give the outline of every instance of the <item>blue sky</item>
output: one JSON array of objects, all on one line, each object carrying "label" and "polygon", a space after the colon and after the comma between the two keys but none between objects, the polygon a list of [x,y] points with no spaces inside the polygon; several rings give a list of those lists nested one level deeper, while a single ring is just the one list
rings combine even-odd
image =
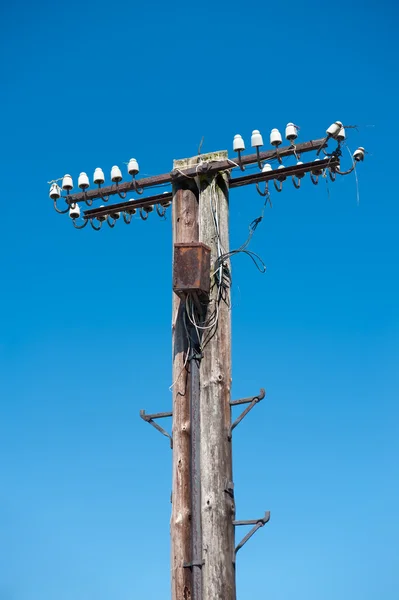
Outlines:
[{"label": "blue sky", "polygon": [[[351,150],[363,144],[370,153],[358,170],[360,205],[353,176],[315,188],[307,177],[299,191],[286,184],[284,194],[275,194],[250,247],[266,261],[267,273],[261,276],[244,255],[233,261],[233,398],[248,396],[265,386],[268,395],[234,432],[234,460],[237,518],[250,520],[271,509],[271,521],[237,556],[238,599],[309,600],[395,600],[398,596],[398,394],[399,322],[397,181],[394,171],[398,100],[396,30],[398,11],[393,2],[263,2],[141,3],[100,1],[3,4],[0,9],[1,81],[1,192],[3,225],[0,240],[2,279],[0,334],[0,600],[156,600],[169,597],[169,537],[171,458],[168,442],[139,419],[139,410],[162,411],[170,409],[171,222],[155,216],[99,232],[74,230],[68,217],[53,212],[46,182],[67,172],[75,177],[100,165],[106,173],[135,155],[144,175],[170,171],[173,159],[194,155],[204,135],[203,152],[231,148],[233,135],[240,132],[249,144],[251,130],[260,128],[267,143],[269,130],[292,121],[300,126],[300,141],[319,137],[335,119],[360,126],[347,137]],[[247,224],[261,212],[262,199],[248,186],[231,194],[231,246],[238,247],[247,236]]]}]

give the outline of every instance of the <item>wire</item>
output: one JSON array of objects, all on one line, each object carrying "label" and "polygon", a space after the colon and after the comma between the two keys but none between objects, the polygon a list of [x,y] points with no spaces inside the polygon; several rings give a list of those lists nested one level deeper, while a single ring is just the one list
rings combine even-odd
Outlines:
[{"label": "wire", "polygon": [[[212,213],[215,231],[216,236],[217,240],[217,261],[221,257],[224,251],[221,240],[219,227],[218,204],[218,196],[216,192],[216,178],[214,178],[211,183],[211,192],[209,196],[210,208]],[[218,267],[219,269],[219,281],[223,280],[222,279],[222,264]],[[220,287],[218,293],[218,301],[220,296]]]},{"label": "wire", "polygon": [[198,339],[200,339],[200,334],[199,330],[208,330],[212,328],[216,323],[218,319],[218,308],[217,303],[214,313],[210,316],[208,320],[208,324],[200,325],[197,322],[195,316],[194,306],[190,297],[191,303],[191,310],[189,309],[187,314],[189,319],[191,323],[195,328],[197,332]]},{"label": "wire", "polygon": [[353,164],[353,168],[355,175],[356,184],[357,198],[357,204],[359,207],[360,201],[359,184],[356,166],[356,162],[354,158],[352,153],[347,145],[346,144],[346,148],[351,158]]},{"label": "wire", "polygon": [[169,391],[171,391],[179,380],[187,365],[191,348],[190,336],[188,334],[187,325],[185,315],[186,317],[186,311],[184,311],[183,316],[184,314],[183,322],[185,329],[187,337],[188,346],[185,357],[183,366],[175,380],[169,387]]},{"label": "wire", "polygon": [[[198,359],[198,355],[202,355],[205,348],[216,332],[218,327],[219,313],[219,306],[220,298],[217,298],[208,302],[203,303],[196,297],[190,294],[189,294],[186,300],[187,316],[196,333],[197,340],[193,340],[193,339],[187,328],[187,334],[193,342],[194,344],[191,348],[191,359]],[[215,303],[215,307],[207,317],[203,319],[202,315],[206,312],[213,301]],[[198,305],[203,304],[203,311]],[[203,342],[203,337],[205,338]]]},{"label": "wire", "polygon": [[[219,304],[224,301],[227,306],[230,306],[228,291],[231,287],[231,273],[227,260],[238,253],[243,253],[249,256],[260,272],[266,272],[266,266],[262,259],[255,253],[247,249],[253,235],[263,218],[267,203],[271,204],[270,195],[268,190],[260,215],[249,224],[249,235],[243,244],[238,249],[225,253],[221,238],[219,222],[219,208],[218,195],[216,189],[216,177],[211,182],[209,198],[210,207],[215,234],[217,250],[217,256],[211,276],[213,280],[212,288],[217,287],[216,297],[209,302],[203,302],[192,294],[188,294],[184,306],[183,321],[187,342],[187,349],[183,367],[176,380],[169,388],[171,390],[179,379],[182,373],[187,367],[188,362],[192,360],[200,360],[204,350],[218,330],[219,316]],[[214,307],[209,309],[213,301]],[[187,319],[192,327],[188,326]],[[195,338],[192,336],[195,330]],[[204,319],[203,313],[207,314]]]},{"label": "wire", "polygon": [[[214,275],[220,270],[220,266],[224,264],[228,259],[237,254],[242,253],[246,254],[251,258],[258,270],[263,274],[266,270],[266,266],[263,260],[254,252],[247,250],[248,246],[251,241],[252,237],[261,221],[263,220],[266,206],[269,202],[271,205],[270,194],[267,189],[267,192],[266,198],[260,215],[249,224],[249,234],[245,242],[237,249],[221,255],[217,259],[215,263],[215,268]],[[228,270],[230,281],[231,281],[230,271]]]}]

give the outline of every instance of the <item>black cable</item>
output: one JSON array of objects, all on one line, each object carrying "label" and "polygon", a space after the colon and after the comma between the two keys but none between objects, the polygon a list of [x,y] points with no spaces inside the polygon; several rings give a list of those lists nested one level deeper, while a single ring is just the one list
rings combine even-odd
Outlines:
[{"label": "black cable", "polygon": [[[225,263],[228,259],[237,254],[243,253],[249,256],[254,263],[257,269],[263,274],[266,270],[266,265],[259,255],[251,251],[247,250],[249,244],[255,231],[263,219],[266,206],[270,201],[270,195],[268,192],[263,206],[261,214],[249,224],[249,234],[246,240],[239,248],[219,256],[215,262],[215,276],[219,271],[221,266],[225,268],[228,273],[229,282],[231,283],[231,278],[230,271]],[[226,273],[222,273],[222,281],[217,283],[219,285],[223,285],[223,280]]]}]

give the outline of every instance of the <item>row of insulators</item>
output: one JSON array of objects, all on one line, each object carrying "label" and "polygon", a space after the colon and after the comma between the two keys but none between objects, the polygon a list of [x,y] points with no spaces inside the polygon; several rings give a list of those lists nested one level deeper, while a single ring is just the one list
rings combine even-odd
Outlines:
[{"label": "row of insulators", "polygon": [[[324,164],[323,167],[315,166],[311,171],[312,174],[317,176],[322,175],[324,170],[326,167]],[[273,171],[273,167],[268,162],[262,167],[262,172],[268,172]],[[286,180],[287,176],[284,172],[282,174],[276,177],[277,181],[282,182]],[[305,176],[306,172],[295,174],[298,179],[302,179]],[[283,164],[280,164],[276,171],[287,168]],[[297,161],[297,166],[300,166],[304,164],[302,161]],[[321,160],[318,158],[313,162],[318,162]]]},{"label": "row of insulators", "polygon": [[[341,121],[335,121],[326,131],[327,138],[332,138],[341,143],[345,140],[345,129]],[[285,130],[285,138],[293,145],[298,136],[298,126],[293,123],[288,123]],[[270,134],[270,144],[277,148],[282,144],[282,136],[278,128],[273,128]],[[258,148],[264,145],[263,138],[259,130],[253,130],[251,137],[251,147]],[[245,144],[241,135],[235,134],[233,142],[233,149],[237,152],[241,152],[245,150]],[[120,168],[114,164],[111,170],[111,182],[118,184],[123,180]],[[128,173],[134,178],[139,172],[139,166],[137,160],[132,157],[127,166]],[[68,193],[72,192],[73,186],[73,181],[71,175],[67,174],[62,178],[62,189]],[[82,172],[79,176],[78,181],[78,187],[83,191],[87,189],[90,185],[89,179],[86,173]],[[105,181],[103,170],[100,168],[96,168],[93,177],[93,182],[99,186],[103,185]],[[51,186],[49,195],[53,200],[57,200],[61,195],[60,187],[54,182]],[[354,159],[358,161],[364,160],[365,149],[360,147],[353,155]]]},{"label": "row of insulators", "polygon": [[[286,139],[292,143],[298,138],[298,127],[292,123],[286,125],[285,135]],[[270,137],[270,144],[275,147],[277,147],[282,144],[282,135],[278,129],[275,128],[271,130]],[[259,130],[253,130],[251,137],[251,146],[257,148],[264,145],[263,138]],[[236,134],[233,141],[233,149],[237,152],[241,152],[245,150],[245,144],[242,135]]]},{"label": "row of insulators", "polygon": [[[359,147],[353,154],[353,159],[357,162],[363,161],[365,156],[365,150],[363,147]],[[322,167],[316,166],[310,171],[312,174],[317,176],[322,175],[323,171],[326,167],[325,165]],[[269,172],[273,170],[272,166],[268,163],[262,167],[262,172]],[[282,175],[275,178],[279,181],[283,181],[286,179],[286,175],[282,174]],[[296,174],[296,177],[301,178],[305,177],[305,173]],[[280,164],[277,170],[283,169],[286,167],[282,164]],[[300,159],[296,164],[300,166],[304,164]],[[322,159],[316,158],[313,163],[319,162]],[[339,166],[335,168],[339,170]]]},{"label": "row of insulators", "polygon": [[[137,210],[143,211],[148,214],[154,211],[154,205],[150,205],[138,209],[134,208],[125,209],[123,212],[130,216],[136,215]],[[69,214],[70,218],[74,220],[79,218],[81,213],[78,203],[74,203],[76,204],[72,204],[69,210]],[[101,215],[95,217],[98,221],[102,222],[106,220],[109,216],[115,220],[119,219],[121,214],[120,212],[114,212],[109,214]],[[171,205],[171,201],[167,200],[159,203],[162,208],[166,209]],[[98,208],[104,208],[104,205],[102,205]]]},{"label": "row of insulators", "polygon": [[[119,184],[123,179],[121,171],[118,166],[114,165],[111,170],[110,178],[113,183]],[[93,179],[94,184],[100,186],[104,184],[105,180],[104,171],[100,168],[96,168],[94,172]],[[78,187],[84,191],[90,186],[89,177],[85,172],[81,172],[78,178]],[[70,174],[66,174],[63,178],[61,188],[69,194],[73,188],[73,180]],[[127,166],[128,173],[134,178],[139,172],[139,166],[136,159],[131,158]],[[51,186],[49,195],[54,201],[61,197],[61,190],[57,183],[53,182]]]},{"label": "row of insulators", "polygon": [[[345,141],[345,129],[341,121],[335,121],[326,131],[326,137],[335,139],[340,142]],[[293,123],[288,123],[285,130],[285,138],[293,145],[298,136],[298,126]],[[276,148],[282,144],[282,136],[280,132],[277,128],[271,129],[270,138],[270,144]],[[251,137],[251,147],[258,148],[264,145],[263,138],[259,130],[253,130]],[[233,145],[234,151],[241,152],[245,150],[245,144],[241,135],[238,134],[234,136]]]}]

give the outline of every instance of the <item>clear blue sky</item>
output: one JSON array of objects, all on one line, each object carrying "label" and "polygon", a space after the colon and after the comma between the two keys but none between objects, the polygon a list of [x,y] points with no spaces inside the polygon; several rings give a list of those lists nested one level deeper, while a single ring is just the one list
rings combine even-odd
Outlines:
[{"label": "clear blue sky", "polygon": [[[74,230],[68,217],[54,213],[46,182],[67,172],[75,177],[100,165],[106,172],[135,155],[144,175],[170,171],[173,159],[194,155],[204,135],[203,151],[230,149],[234,133],[241,133],[249,144],[251,129],[260,128],[267,142],[269,130],[292,121],[301,126],[300,139],[318,138],[335,119],[360,126],[348,136],[351,149],[364,145],[370,153],[358,170],[360,197],[358,206],[354,176],[316,188],[307,178],[298,192],[288,184],[284,193],[276,195],[250,246],[267,262],[267,274],[261,276],[244,255],[233,261],[233,397],[240,398],[267,387],[267,397],[234,432],[234,461],[238,519],[255,518],[270,508],[273,518],[237,556],[238,599],[309,600],[395,600],[399,597],[398,566],[398,360],[399,356],[398,205],[396,173],[398,85],[397,10],[393,2],[238,2],[166,3],[108,2],[25,2],[0,7],[1,81],[1,180],[2,230],[0,238],[2,280],[0,334],[0,600],[156,600],[169,598],[169,537],[171,456],[167,441],[139,419],[139,409],[162,411],[170,409],[171,221],[155,217],[99,232]],[[231,193],[231,244],[236,247],[247,237],[247,224],[259,214],[263,200],[249,187]]]}]

